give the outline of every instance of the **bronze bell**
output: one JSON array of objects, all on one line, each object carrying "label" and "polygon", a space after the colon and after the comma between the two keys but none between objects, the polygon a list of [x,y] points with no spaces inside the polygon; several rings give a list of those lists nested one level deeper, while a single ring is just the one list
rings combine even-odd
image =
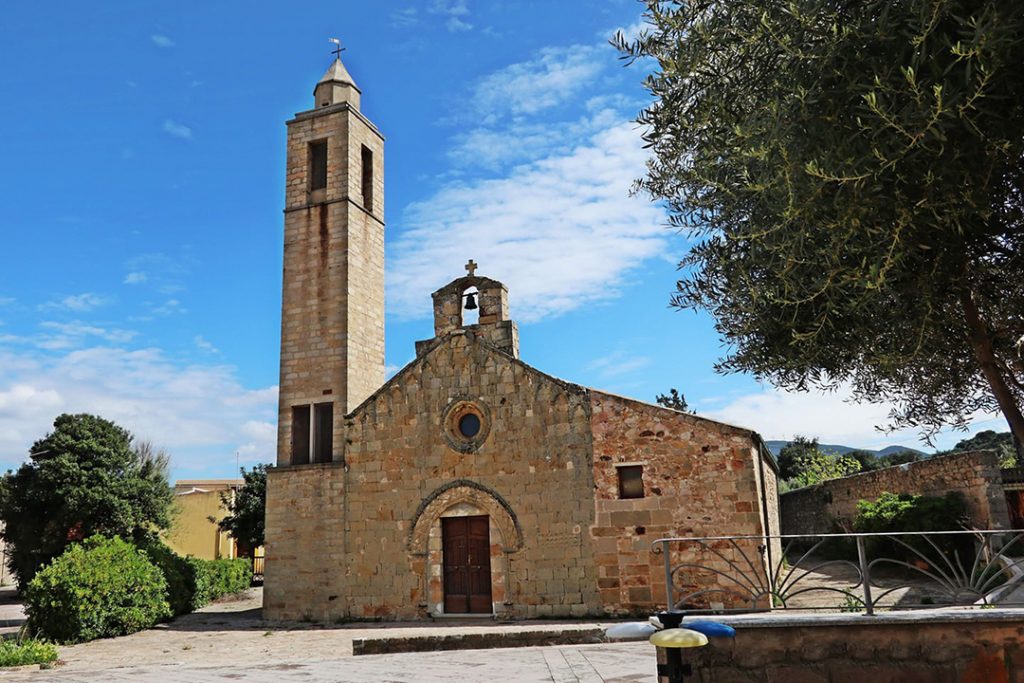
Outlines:
[{"label": "bronze bell", "polygon": [[478,306],[475,299],[475,293],[469,293],[466,297],[465,310],[477,310]]}]

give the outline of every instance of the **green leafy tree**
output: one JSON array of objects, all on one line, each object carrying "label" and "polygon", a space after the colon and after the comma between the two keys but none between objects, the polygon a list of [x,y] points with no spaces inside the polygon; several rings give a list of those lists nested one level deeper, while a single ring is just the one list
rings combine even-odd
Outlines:
[{"label": "green leafy tree", "polygon": [[967,439],[959,441],[952,450],[957,451],[991,450],[995,451],[1003,467],[1012,467],[1016,461],[1012,436],[1009,432],[998,433],[993,430],[984,430]]},{"label": "green leafy tree", "polygon": [[1019,0],[795,0],[777,3],[758,0],[645,1],[648,30],[633,41],[619,35],[615,41],[626,59],[653,58],[646,86],[655,99],[639,116],[652,156],[640,188],[667,202],[672,225],[689,232],[695,244],[683,263],[673,305],[709,310],[730,351],[716,368],[724,372],[748,372],[788,389],[849,385],[857,399],[894,401],[889,427],[918,427],[928,439],[944,426],[965,427],[974,412],[1001,410],[1015,438],[1019,458],[1024,437],[1024,370],[1016,343],[1024,336],[1024,68],[1024,17]]},{"label": "green leafy tree", "polygon": [[3,537],[8,545],[8,562],[22,589],[30,582],[40,567],[63,553],[68,544],[98,534],[136,539],[169,525],[173,491],[167,481],[168,457],[144,441],[133,447],[130,432],[109,421],[89,414],[64,414],[55,419],[53,431],[32,445],[29,460],[16,471],[5,476],[0,487],[0,520],[4,522]]},{"label": "green leafy tree", "polygon": [[870,471],[900,465],[916,462],[925,458],[919,453],[908,449],[884,455],[864,450],[854,450],[845,455],[856,460],[861,464],[861,471]]},{"label": "green leafy tree", "polygon": [[796,463],[797,474],[786,481],[788,490],[814,485],[826,481],[856,474],[861,471],[861,465],[857,460],[846,456],[833,455],[816,450],[799,456]]},{"label": "green leafy tree", "polygon": [[799,435],[781,449],[778,455],[779,475],[782,480],[794,479],[800,472],[800,459],[805,456],[812,456],[820,452],[818,438],[810,439]]},{"label": "green leafy tree", "polygon": [[696,412],[690,409],[684,395],[674,388],[671,387],[668,394],[660,394],[656,397],[656,401],[659,405],[682,412],[696,414]]},{"label": "green leafy tree", "polygon": [[879,456],[876,453],[869,451],[858,449],[845,454],[849,457],[855,460],[860,464],[862,472],[866,472],[876,470],[885,466],[881,464]]},{"label": "green leafy tree", "polygon": [[248,472],[243,468],[241,472],[245,483],[233,495],[229,493],[222,494],[222,501],[229,511],[229,515],[217,523],[221,529],[227,532],[243,546],[251,550],[265,543],[266,473],[267,464],[257,464]]}]

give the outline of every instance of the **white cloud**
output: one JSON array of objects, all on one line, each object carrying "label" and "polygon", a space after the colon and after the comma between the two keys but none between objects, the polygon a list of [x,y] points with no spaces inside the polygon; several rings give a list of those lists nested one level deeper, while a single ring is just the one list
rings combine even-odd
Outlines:
[{"label": "white cloud", "polygon": [[219,349],[213,344],[207,340],[201,335],[196,335],[193,340],[196,347],[203,351],[210,353],[219,353]]},{"label": "white cloud", "polygon": [[458,17],[452,16],[446,21],[445,26],[450,33],[469,31],[473,29],[473,24],[464,21]]},{"label": "white cloud", "polygon": [[[757,431],[766,440],[789,440],[798,435],[818,438],[822,442],[874,449],[893,444],[902,444],[917,448],[928,448],[920,442],[919,432],[913,428],[887,433],[875,429],[887,424],[892,403],[855,403],[850,401],[851,393],[847,387],[831,393],[818,391],[789,392],[768,388],[760,392],[735,397],[722,407],[699,411],[700,415]],[[994,419],[991,415],[975,415],[975,428]],[[940,443],[965,437],[959,432],[940,439]]]},{"label": "white cloud", "polygon": [[594,360],[586,366],[586,370],[594,373],[602,379],[609,379],[626,375],[650,365],[651,358],[619,350]]},{"label": "white cloud", "polygon": [[157,252],[137,255],[127,260],[125,267],[129,272],[125,279],[124,284],[138,284],[144,282],[148,282],[157,287],[158,291],[164,294],[176,293],[185,290],[183,284],[194,261],[188,254],[173,256],[163,253]]},{"label": "white cloud", "polygon": [[58,301],[50,302],[40,307],[42,309],[60,309],[78,312],[82,312],[92,310],[108,303],[107,299],[96,294],[87,292],[81,294],[68,296]]},{"label": "white cloud", "polygon": [[167,300],[162,304],[151,307],[150,313],[157,316],[167,316],[186,313],[187,309],[183,307],[180,301],[172,298]]},{"label": "white cloud", "polygon": [[432,0],[429,11],[432,13],[453,16],[469,16],[469,11],[466,0]]},{"label": "white cloud", "polygon": [[643,174],[646,156],[636,125],[622,122],[600,131],[568,153],[545,158],[517,167],[505,178],[447,185],[428,200],[408,206],[403,219],[406,229],[390,248],[388,278],[389,307],[401,317],[412,318],[430,314],[428,293],[461,274],[463,264],[471,257],[481,264],[480,273],[503,281],[509,288],[513,316],[526,322],[562,313],[595,301],[613,297],[630,270],[665,251],[668,238],[662,210],[643,198],[633,197],[628,193],[633,180]]},{"label": "white cloud", "polygon": [[[431,14],[440,15],[446,17],[445,26],[449,32],[459,32],[471,30],[474,26],[466,20],[470,13],[466,0],[434,0],[429,6],[427,11]],[[393,23],[395,19],[395,12],[392,16]]]},{"label": "white cloud", "polygon": [[9,306],[15,303],[16,299],[12,297],[0,297],[0,307],[4,307]]},{"label": "white cloud", "polygon": [[513,115],[532,114],[578,99],[578,94],[595,80],[609,61],[607,57],[611,48],[603,46],[574,45],[567,47],[548,47],[540,50],[535,58],[528,61],[512,64],[485,77],[475,86],[472,97],[472,110],[487,121],[505,113]]},{"label": "white cloud", "polygon": [[166,133],[174,137],[181,139],[192,139],[192,129],[188,126],[170,119],[166,119],[162,125],[162,130]]},{"label": "white cloud", "polygon": [[418,24],[417,7],[408,7],[406,8],[397,8],[392,11],[390,16],[392,25],[397,28],[407,28]]},{"label": "white cloud", "polygon": [[598,34],[598,39],[609,40],[618,33],[622,33],[629,42],[635,41],[643,31],[648,31],[652,28],[650,24],[641,19],[631,24],[624,26],[619,26],[603,31]]},{"label": "white cloud", "polygon": [[146,282],[148,278],[147,274],[144,272],[134,271],[127,274],[124,279],[123,284],[131,285],[140,284]]},{"label": "white cloud", "polygon": [[600,130],[622,122],[624,117],[609,108],[590,110],[589,115],[575,121],[563,122],[546,121],[542,122],[516,121],[506,126],[478,127],[456,134],[448,151],[448,158],[459,166],[470,167],[475,166],[490,170],[496,170],[508,165],[555,154],[571,152],[573,148]]},{"label": "white cloud", "polygon": [[274,460],[277,388],[248,389],[239,383],[234,368],[224,365],[176,365],[158,349],[128,350],[96,346],[52,357],[0,352],[0,452],[6,459],[2,464],[16,467],[34,441],[51,429],[53,418],[63,412],[91,412],[116,421],[137,436],[166,447],[172,455],[172,467],[180,474],[210,472],[210,451],[226,454],[219,473],[223,476],[234,463],[233,452],[245,452],[247,462]]},{"label": "white cloud", "polygon": [[167,36],[159,34],[154,34],[150,36],[152,43],[159,47],[164,48],[168,48],[172,47],[176,44],[172,39]]},{"label": "white cloud", "polygon": [[38,341],[38,345],[43,348],[54,349],[70,348],[79,345],[83,337],[96,337],[117,344],[127,343],[137,336],[136,331],[114,328],[106,328],[77,321],[66,323],[46,321],[39,324],[41,328],[54,331],[54,335]]}]

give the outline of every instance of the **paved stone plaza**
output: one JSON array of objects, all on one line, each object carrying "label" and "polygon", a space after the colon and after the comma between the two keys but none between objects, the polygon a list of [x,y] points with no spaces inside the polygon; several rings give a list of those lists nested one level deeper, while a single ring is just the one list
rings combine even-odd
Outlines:
[{"label": "paved stone plaza", "polygon": [[392,681],[559,681],[655,681],[654,648],[646,643],[623,643],[397,653],[353,656],[353,642],[362,639],[394,639],[546,631],[554,634],[603,628],[606,624],[541,622],[502,624],[489,620],[404,623],[386,622],[325,625],[263,621],[261,614],[262,589],[253,589],[235,599],[224,600],[154,628],[127,636],[60,648],[61,665],[54,669],[0,669],[0,681],[179,683],[218,681],[333,683]]},{"label": "paved stone plaza", "polygon": [[646,643],[592,645],[459,651],[342,657],[303,664],[258,662],[251,665],[175,665],[128,667],[83,671],[61,670],[0,673],[0,680],[72,682],[192,683],[242,680],[253,683],[282,683],[288,681],[302,681],[306,683],[373,682],[420,682],[458,681],[462,683],[502,681],[545,682],[655,682],[654,648]]}]

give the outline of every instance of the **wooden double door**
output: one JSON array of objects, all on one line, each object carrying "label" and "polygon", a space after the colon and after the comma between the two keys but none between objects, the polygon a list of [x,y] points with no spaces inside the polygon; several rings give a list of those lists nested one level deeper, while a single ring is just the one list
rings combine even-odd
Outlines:
[{"label": "wooden double door", "polygon": [[444,607],[446,614],[492,614],[489,527],[489,518],[485,516],[441,517],[442,529]]}]

